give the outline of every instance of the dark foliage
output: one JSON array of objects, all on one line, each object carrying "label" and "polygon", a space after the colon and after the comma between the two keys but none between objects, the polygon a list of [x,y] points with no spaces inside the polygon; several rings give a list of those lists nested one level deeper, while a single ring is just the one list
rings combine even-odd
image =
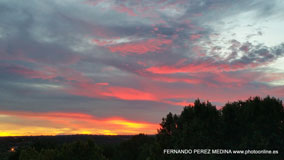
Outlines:
[{"label": "dark foliage", "polygon": [[222,159],[226,158],[233,159],[251,159],[264,160],[275,159],[284,160],[284,123],[284,111],[282,103],[279,99],[268,97],[261,99],[259,96],[245,101],[240,101],[226,104],[222,110],[217,110],[215,106],[208,102],[201,102],[198,100],[195,101],[194,106],[186,106],[180,115],[174,115],[170,113],[162,120],[161,127],[157,135],[157,140],[162,148],[193,149],[211,149],[252,150],[278,150],[280,154],[274,155],[237,155],[178,155],[170,156],[172,155],[163,156],[167,159],[185,159],[189,158],[198,159]]}]

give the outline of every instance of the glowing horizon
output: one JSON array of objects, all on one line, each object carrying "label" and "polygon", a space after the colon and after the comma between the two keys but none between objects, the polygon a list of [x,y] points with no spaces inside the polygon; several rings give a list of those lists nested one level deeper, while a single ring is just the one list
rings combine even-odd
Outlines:
[{"label": "glowing horizon", "polygon": [[[96,118],[92,116],[87,114],[77,113],[73,113],[51,112],[43,113],[27,112],[23,112],[19,111],[15,112],[0,111],[0,119],[4,118],[7,120],[14,120],[14,124],[3,124],[0,120],[0,137],[13,136],[28,136],[51,135],[53,136],[58,135],[67,135],[82,134],[105,135],[132,135],[136,134],[140,132],[146,134],[155,134],[159,126],[158,124],[154,124],[145,122],[137,121],[132,121],[124,119],[120,117]],[[21,124],[24,119],[25,124]],[[40,122],[41,126],[37,123]],[[29,125],[24,125],[27,123]]]}]

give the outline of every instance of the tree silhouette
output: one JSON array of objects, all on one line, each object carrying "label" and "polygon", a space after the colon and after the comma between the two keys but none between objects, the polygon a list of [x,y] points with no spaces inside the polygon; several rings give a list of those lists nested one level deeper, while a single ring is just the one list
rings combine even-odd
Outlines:
[{"label": "tree silhouette", "polygon": [[[235,156],[241,159],[249,159],[253,158],[262,159],[271,159],[271,156],[274,156],[274,159],[283,159],[284,137],[284,114],[282,102],[278,99],[269,97],[262,99],[259,97],[250,98],[245,101],[240,101],[226,104],[223,109],[218,111],[210,102],[200,102],[199,99],[195,101],[194,106],[186,106],[180,115],[174,115],[170,113],[164,118],[162,119],[161,128],[158,130],[157,139],[162,148],[176,148],[180,149],[187,148],[206,148],[241,149],[278,149],[280,153],[279,155],[263,155]],[[225,157],[213,155],[203,156],[190,155],[196,159],[221,159]],[[184,158],[187,156],[178,156],[166,156],[166,159]]]},{"label": "tree silhouette", "polygon": [[19,160],[91,160],[95,159],[102,160],[106,160],[105,156],[102,155],[102,149],[95,144],[92,140],[87,140],[89,141],[76,141],[72,143],[62,145],[57,148],[53,149],[46,149],[42,148],[39,152],[34,148],[30,147],[21,151],[19,156]]},{"label": "tree silhouette", "polygon": [[151,152],[154,146],[155,141],[154,138],[155,137],[150,137],[143,134],[139,134],[139,135],[134,136],[129,140],[124,142],[119,146],[117,154],[114,157],[114,159],[121,160],[119,159],[130,160],[136,160],[134,159],[141,160],[146,160],[149,156],[150,158],[152,154]]}]

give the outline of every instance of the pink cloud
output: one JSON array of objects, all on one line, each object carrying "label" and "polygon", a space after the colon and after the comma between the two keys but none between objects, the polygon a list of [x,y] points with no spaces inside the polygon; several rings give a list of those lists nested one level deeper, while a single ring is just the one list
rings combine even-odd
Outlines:
[{"label": "pink cloud", "polygon": [[43,80],[51,79],[55,78],[57,75],[52,72],[46,71],[45,72],[37,70],[30,69],[22,66],[14,66],[16,67],[12,67],[9,69],[9,73],[10,72],[23,76],[27,78],[36,79],[45,79]]},{"label": "pink cloud", "polygon": [[8,71],[12,73],[20,75],[26,78],[33,79],[38,79],[49,80],[58,81],[54,78],[58,77],[61,77],[68,81],[72,81],[85,82],[92,81],[91,79],[83,75],[82,74],[82,73],[73,69],[62,67],[55,67],[46,65],[42,65],[37,67],[39,68],[36,70],[27,68],[27,67],[22,66],[18,66],[8,67]]},{"label": "pink cloud", "polygon": [[92,83],[86,82],[88,83],[80,83],[74,84],[72,85],[76,87],[66,89],[67,92],[71,94],[82,96],[105,99],[106,98],[115,98],[125,100],[148,100],[153,101],[157,100],[156,96],[148,92],[143,91],[127,87],[113,86],[108,85],[108,83]]},{"label": "pink cloud", "polygon": [[107,92],[103,92],[102,95],[109,96],[109,97],[113,97],[124,100],[157,100],[157,98],[152,93],[148,92],[146,92],[130,88],[120,87],[112,87],[108,88]]},{"label": "pink cloud", "polygon": [[191,41],[196,40],[200,38],[201,38],[201,34],[193,34],[190,36],[190,40],[193,40]]},{"label": "pink cloud", "polygon": [[137,65],[138,64],[145,67],[146,65],[147,67],[147,63],[142,61],[137,61]]},{"label": "pink cloud", "polygon": [[150,39],[146,41],[135,42],[131,43],[126,43],[118,45],[110,46],[108,47],[111,52],[118,52],[124,55],[132,53],[139,54],[145,54],[145,53],[158,51],[163,49],[162,46],[164,45],[168,45],[172,43],[172,40],[164,39]]},{"label": "pink cloud", "polygon": [[115,10],[122,13],[126,13],[130,16],[137,16],[137,15],[132,8],[126,7],[125,5],[121,4],[118,6],[114,6],[114,10]]},{"label": "pink cloud", "polygon": [[[140,86],[144,89],[135,88],[131,88],[122,86],[118,86],[104,85],[105,82],[97,83],[88,82],[76,83],[70,83],[69,87],[65,88],[65,92],[73,95],[89,97],[92,98],[109,99],[111,98],[124,100],[129,101],[153,101],[162,103],[166,103],[172,105],[187,105],[191,102],[183,101],[170,101],[167,99],[192,99],[201,98],[215,102],[219,102],[224,103],[229,100],[244,99],[252,95],[256,92],[260,91],[260,89],[247,89],[244,94],[243,88],[237,86],[245,84],[250,81],[242,80],[242,78],[231,77],[228,75],[222,75],[220,72],[221,77],[216,76],[215,78],[213,75],[213,82],[207,81],[205,79],[209,77],[195,77],[195,79],[191,79],[170,77],[165,77],[162,75],[150,75],[148,78],[155,81],[144,81],[143,86]],[[165,87],[160,83],[155,83],[156,80],[166,82],[182,82],[194,84],[190,86],[190,90],[188,87],[183,88],[177,87],[179,88]],[[214,83],[215,79],[218,83]],[[227,89],[229,86],[230,90]]]},{"label": "pink cloud", "polygon": [[178,82],[182,82],[192,84],[198,84],[202,83],[202,80],[201,79],[185,78],[181,78],[165,77],[152,77],[153,80],[156,80],[164,82],[173,83]]},{"label": "pink cloud", "polygon": [[140,71],[136,71],[136,73],[144,77],[146,77],[152,80],[157,81],[169,83],[182,82],[192,84],[197,84],[202,83],[202,79],[191,78],[187,78],[183,77],[184,78],[176,77],[170,77],[165,75],[157,74],[149,74],[148,72]]},{"label": "pink cloud", "polygon": [[206,61],[202,62],[194,62],[190,64],[182,65],[171,65],[153,66],[146,69],[146,71],[148,71],[152,73],[161,74],[165,74],[184,73],[190,73],[209,72],[218,72],[231,71],[235,71],[244,69],[248,67],[254,68],[260,65],[258,64],[245,64],[247,65],[240,63],[230,64],[210,62],[211,61]]},{"label": "pink cloud", "polygon": [[95,6],[104,1],[106,0],[87,0],[82,3],[84,3],[90,5]]},{"label": "pink cloud", "polygon": [[109,83],[103,82],[99,83],[96,83],[96,85],[107,86],[109,85]]}]

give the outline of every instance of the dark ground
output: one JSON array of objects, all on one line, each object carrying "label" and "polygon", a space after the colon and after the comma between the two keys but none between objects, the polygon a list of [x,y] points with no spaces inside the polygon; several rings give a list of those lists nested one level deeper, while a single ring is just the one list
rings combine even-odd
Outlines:
[{"label": "dark ground", "polygon": [[12,151],[9,150],[13,147],[16,150],[30,146],[38,144],[47,144],[51,146],[54,146],[66,143],[70,143],[76,141],[84,141],[90,139],[92,139],[96,144],[101,145],[115,145],[120,144],[120,143],[130,139],[133,136],[129,135],[108,136],[104,135],[61,135],[59,136],[33,136],[13,137],[0,137],[0,160],[4,160],[7,159],[8,154]]}]

